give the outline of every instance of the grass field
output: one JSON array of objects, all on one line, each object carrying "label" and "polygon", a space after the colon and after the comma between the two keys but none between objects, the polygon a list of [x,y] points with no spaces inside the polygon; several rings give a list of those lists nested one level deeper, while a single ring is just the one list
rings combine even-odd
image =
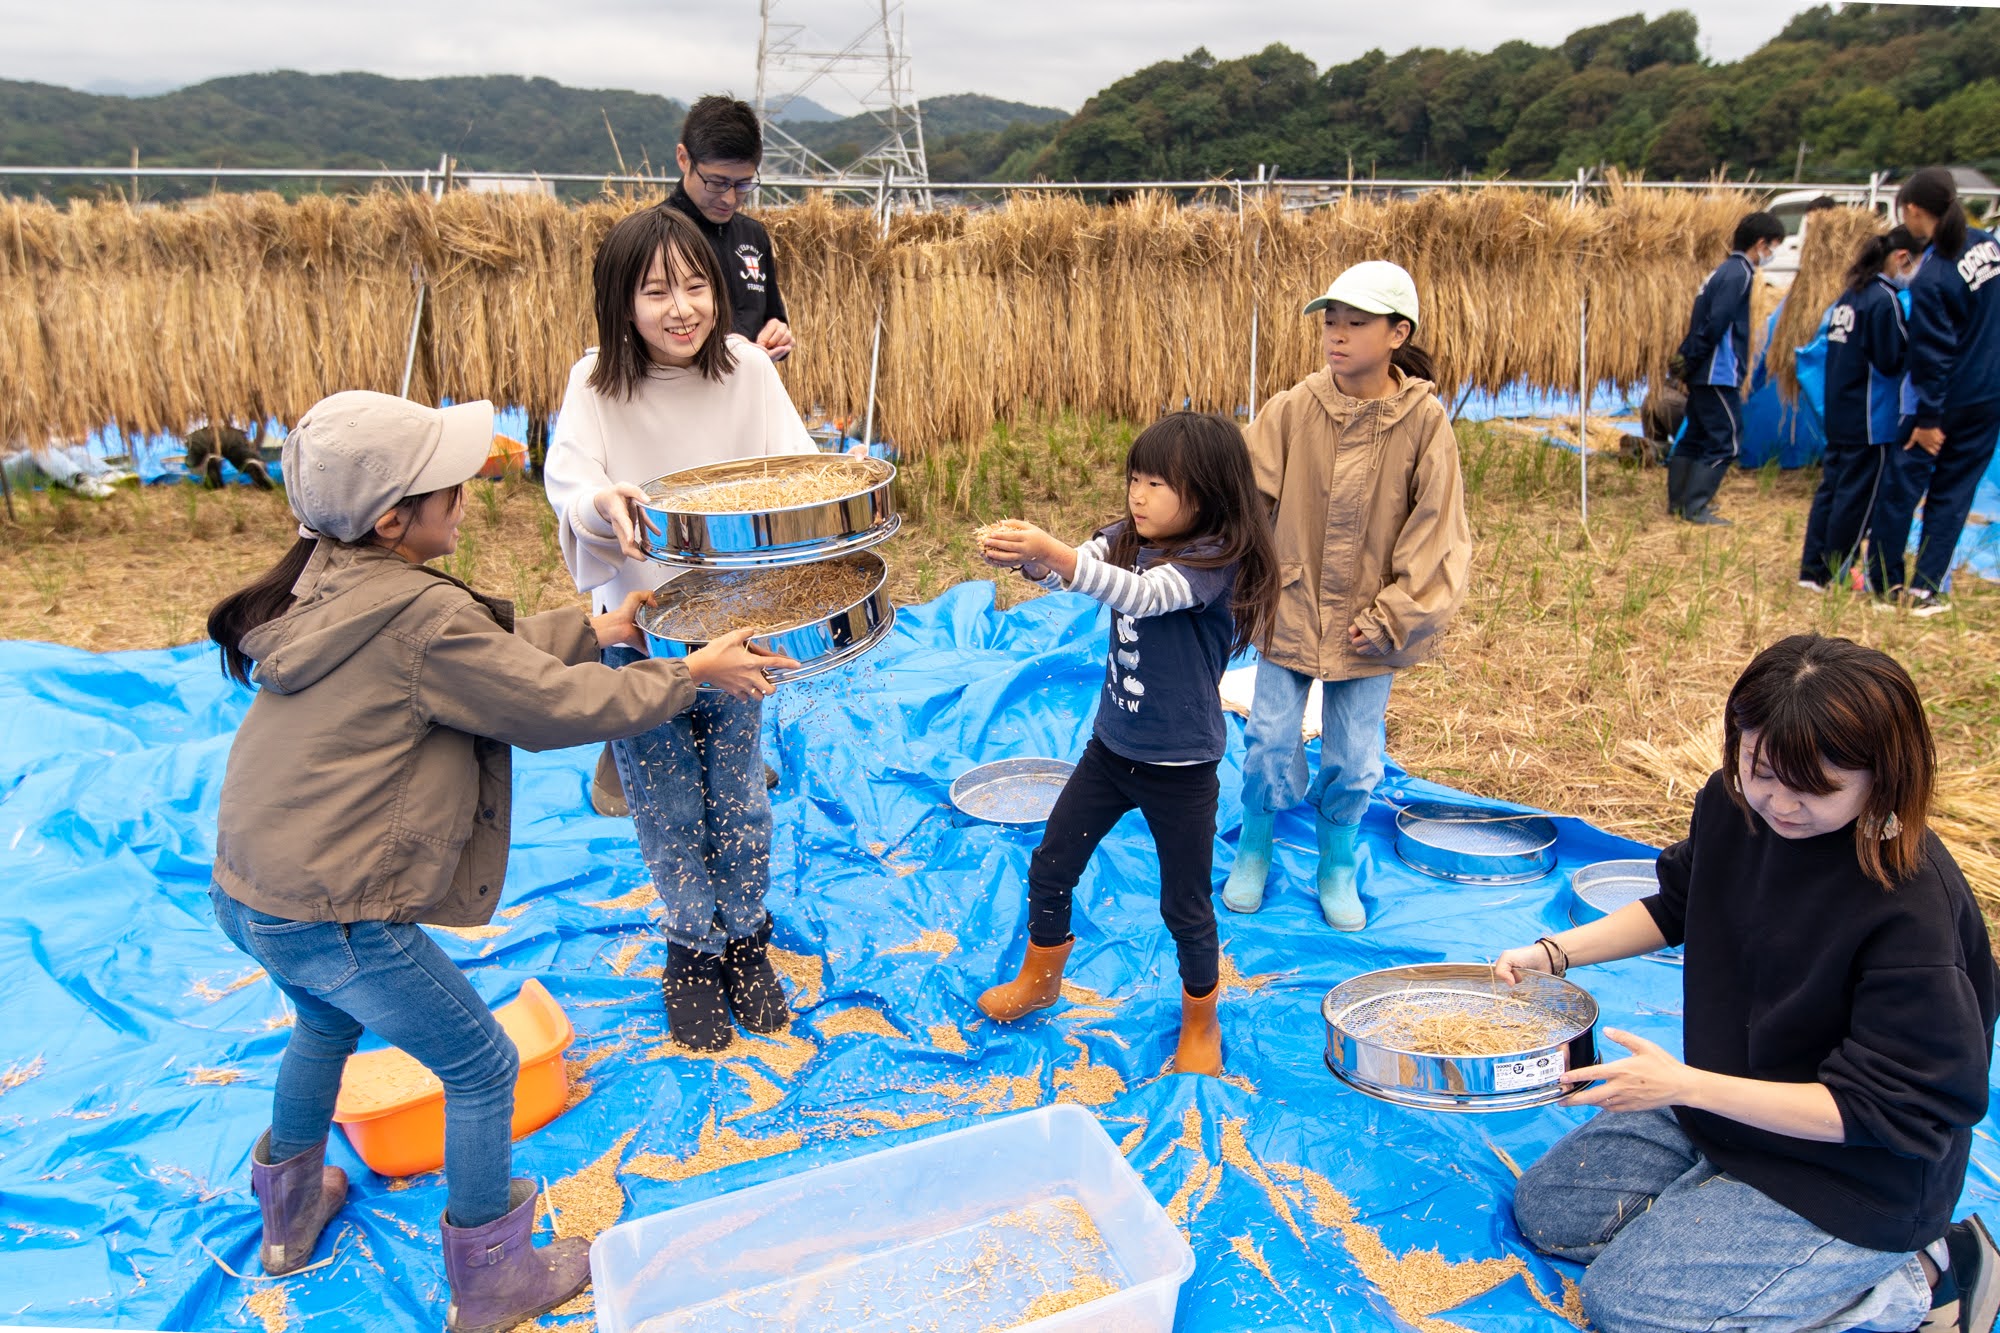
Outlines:
[{"label": "grass field", "polygon": [[[1910,669],[1932,713],[1944,775],[1936,823],[1994,916],[2000,899],[2000,587],[1965,579],[1951,614],[1926,620],[1879,612],[1851,593],[1813,594],[1794,586],[1798,546],[1816,472],[1738,474],[1717,502],[1736,527],[1700,530],[1665,518],[1661,473],[1601,458],[1591,462],[1591,526],[1577,522],[1578,457],[1481,426],[1461,426],[1460,440],[1477,548],[1470,598],[1435,659],[1399,678],[1390,712],[1390,752],[1414,773],[1470,791],[1534,804],[1657,844],[1680,836],[1694,792],[1718,761],[1721,707],[1730,684],[1755,650],[1787,634],[1816,628],[1886,649]],[[157,486],[92,503],[57,493],[21,498],[0,569],[0,637],[43,639],[98,650],[162,646],[199,638],[209,604],[270,564],[292,539],[293,522],[280,495]],[[905,531],[886,548],[897,601],[924,601],[963,579],[990,577],[974,551],[971,530],[998,517],[1023,516],[1074,542],[1122,510],[1122,457],[1135,428],[1125,423],[1062,418],[1022,432],[999,428],[975,447],[930,455],[905,467],[901,483]],[[452,571],[530,612],[579,601],[557,553],[553,516],[534,482],[476,483]],[[1011,576],[999,584],[1003,606],[1037,593]]]}]

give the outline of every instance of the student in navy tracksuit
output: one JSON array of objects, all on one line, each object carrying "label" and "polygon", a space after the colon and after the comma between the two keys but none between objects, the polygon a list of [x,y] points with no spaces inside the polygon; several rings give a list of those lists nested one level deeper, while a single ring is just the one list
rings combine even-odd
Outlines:
[{"label": "student in navy tracksuit", "polygon": [[1878,499],[1888,446],[1901,444],[1909,431],[1899,411],[1907,341],[1901,290],[1918,244],[1908,229],[1900,227],[1864,241],[1848,273],[1846,292],[1829,308],[1824,322],[1827,343],[1824,415],[1826,440],[1822,477],[1810,507],[1799,574],[1800,585],[1819,592],[1850,568]]},{"label": "student in navy tracksuit", "polygon": [[1993,457],[2000,432],[2000,243],[1991,232],[1970,227],[1948,170],[1927,167],[1913,174],[1897,193],[1904,223],[1918,240],[1930,243],[1910,286],[1908,370],[1914,398],[1914,427],[1909,443],[1893,457],[1874,537],[1889,576],[1886,592],[1900,587],[1909,528],[1919,502],[1925,513],[1915,572],[1907,593],[1917,615],[1932,615],[1947,609],[1943,596],[1955,551],[1977,487]]},{"label": "student in navy tracksuit", "polygon": [[1671,514],[1697,524],[1727,525],[1712,509],[1712,500],[1737,453],[1741,409],[1740,386],[1748,367],[1750,339],[1750,295],[1755,269],[1768,258],[1785,235],[1782,223],[1769,212],[1747,214],[1734,231],[1732,252],[1704,283],[1695,300],[1686,337],[1680,347],[1689,388],[1685,430],[1668,463],[1668,507]]}]

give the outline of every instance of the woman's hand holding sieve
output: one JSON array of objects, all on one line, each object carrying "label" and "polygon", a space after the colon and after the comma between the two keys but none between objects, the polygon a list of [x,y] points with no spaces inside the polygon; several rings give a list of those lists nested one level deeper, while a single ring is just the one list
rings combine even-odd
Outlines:
[{"label": "woman's hand holding sieve", "polygon": [[619,483],[595,493],[592,503],[598,516],[614,530],[622,553],[629,559],[643,560],[648,557],[640,537],[640,532],[657,533],[657,529],[639,508],[649,499],[640,488],[630,483]]},{"label": "woman's hand holding sieve", "polygon": [[1596,1106],[1615,1111],[1643,1111],[1689,1103],[1690,1068],[1653,1042],[1623,1030],[1607,1028],[1602,1033],[1608,1041],[1633,1053],[1627,1058],[1568,1071],[1561,1080],[1568,1086],[1596,1083],[1595,1087],[1584,1087],[1564,1098],[1562,1105]]}]

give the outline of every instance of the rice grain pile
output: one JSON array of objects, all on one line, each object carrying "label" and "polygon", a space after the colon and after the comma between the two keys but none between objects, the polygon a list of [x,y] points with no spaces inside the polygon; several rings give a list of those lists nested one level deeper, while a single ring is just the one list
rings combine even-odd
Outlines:
[{"label": "rice grain pile", "polygon": [[260,1288],[248,1296],[244,1302],[244,1309],[260,1321],[266,1333],[285,1333],[290,1323],[291,1313],[286,1292],[282,1286],[271,1285]]},{"label": "rice grain pile", "polygon": [[872,1035],[901,1040],[905,1036],[878,1010],[865,1006],[855,1006],[830,1015],[817,1016],[814,1021],[819,1030],[828,1037],[851,1035]]},{"label": "rice grain pile", "polygon": [[1481,997],[1458,994],[1454,1006],[1442,1009],[1433,1002],[1391,1000],[1371,1006],[1365,1018],[1365,1030],[1357,1033],[1370,1041],[1399,1050],[1449,1057],[1503,1055],[1544,1048],[1556,1041],[1559,1030],[1551,1016],[1516,999],[1503,996]]},{"label": "rice grain pile", "polygon": [[661,605],[640,617],[644,628],[655,635],[689,643],[705,643],[739,628],[774,633],[822,620],[865,599],[879,583],[879,568],[854,560],[834,560],[778,568],[730,571],[703,579],[698,586],[690,579],[679,580],[660,593]]},{"label": "rice grain pile", "polygon": [[[839,457],[815,460],[805,456],[783,456],[762,460],[756,474],[715,480],[692,480],[648,489],[655,506],[680,512],[710,514],[761,512],[839,500],[879,485],[878,471],[857,458]],[[731,471],[740,470],[742,464],[725,464]]]},{"label": "rice grain pile", "polygon": [[351,1106],[379,1106],[400,1102],[421,1096],[443,1094],[442,1084],[432,1072],[413,1057],[398,1048],[385,1049],[350,1058],[342,1076],[340,1101]]},{"label": "rice grain pile", "polygon": [[678,1182],[724,1167],[787,1153],[801,1147],[804,1138],[795,1131],[787,1131],[764,1138],[747,1137],[725,1126],[718,1128],[712,1110],[699,1131],[696,1150],[683,1158],[654,1154],[637,1155],[626,1167],[629,1172],[650,1178]]},{"label": "rice grain pile", "polygon": [[554,1227],[558,1236],[594,1239],[621,1218],[625,1205],[624,1192],[617,1182],[620,1160],[637,1132],[633,1129],[622,1135],[605,1153],[581,1170],[558,1181],[550,1187],[545,1201],[554,1213]]}]

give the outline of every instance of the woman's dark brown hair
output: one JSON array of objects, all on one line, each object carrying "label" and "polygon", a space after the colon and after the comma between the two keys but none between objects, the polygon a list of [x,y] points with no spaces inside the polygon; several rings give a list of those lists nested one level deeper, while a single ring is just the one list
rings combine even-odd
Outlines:
[{"label": "woman's dark brown hair", "polygon": [[[242,641],[251,631],[285,614],[294,603],[293,589],[321,541],[332,543],[332,538],[300,536],[272,568],[236,592],[225,597],[213,606],[206,621],[208,636],[221,648],[224,675],[242,684],[249,685],[255,662],[242,650]],[[390,512],[403,512],[407,518],[434,496],[443,496],[452,504],[461,485],[403,498]],[[370,533],[352,546],[381,545],[380,539]]]},{"label": "woman's dark brown hair", "polygon": [[[1242,433],[1233,423],[1214,415],[1175,411],[1150,426],[1135,439],[1128,454],[1127,473],[1160,477],[1194,513],[1192,528],[1165,547],[1166,556],[1193,569],[1238,566],[1230,604],[1235,626],[1230,656],[1265,638],[1275,607],[1279,588],[1277,565],[1265,506],[1258,492]],[[1126,521],[1107,552],[1111,564],[1134,569],[1143,542],[1127,510]]]},{"label": "woman's dark brown hair", "polygon": [[1964,250],[1968,237],[1968,220],[1958,196],[1955,179],[1947,168],[1932,166],[1915,171],[1901,186],[1896,196],[1897,207],[1914,204],[1937,220],[1930,242],[1940,256],[1955,262]]},{"label": "woman's dark brown hair", "polygon": [[1403,345],[1393,350],[1391,357],[1391,366],[1410,377],[1426,380],[1436,385],[1439,381],[1434,359],[1427,350],[1416,345],[1414,339],[1416,331],[1414,323],[1402,316],[1390,316],[1393,321],[1409,324],[1409,332]]},{"label": "woman's dark brown hair", "polygon": [[1732,688],[1725,710],[1724,774],[1731,795],[1755,828],[1759,823],[1740,790],[1743,733],[1756,732],[1756,749],[1747,761],[1766,765],[1779,781],[1796,791],[1824,795],[1837,789],[1827,778],[1826,767],[1870,772],[1873,790],[1854,828],[1855,849],[1863,870],[1887,890],[1910,878],[1921,862],[1936,768],[1935,744],[1915,685],[1902,666],[1883,652],[1840,638],[1806,634],[1790,636],[1759,653]]},{"label": "woman's dark brown hair", "polygon": [[634,299],[657,257],[662,259],[670,276],[691,271],[708,285],[714,305],[714,323],[709,336],[695,355],[695,369],[706,379],[721,380],[735,369],[735,357],[726,344],[733,323],[728,288],[714,252],[694,222],[677,210],[662,204],[641,209],[616,223],[600,243],[593,264],[594,303],[598,337],[597,359],[588,380],[589,387],[609,397],[628,399],[647,376],[650,363],[646,347],[633,322]]}]

